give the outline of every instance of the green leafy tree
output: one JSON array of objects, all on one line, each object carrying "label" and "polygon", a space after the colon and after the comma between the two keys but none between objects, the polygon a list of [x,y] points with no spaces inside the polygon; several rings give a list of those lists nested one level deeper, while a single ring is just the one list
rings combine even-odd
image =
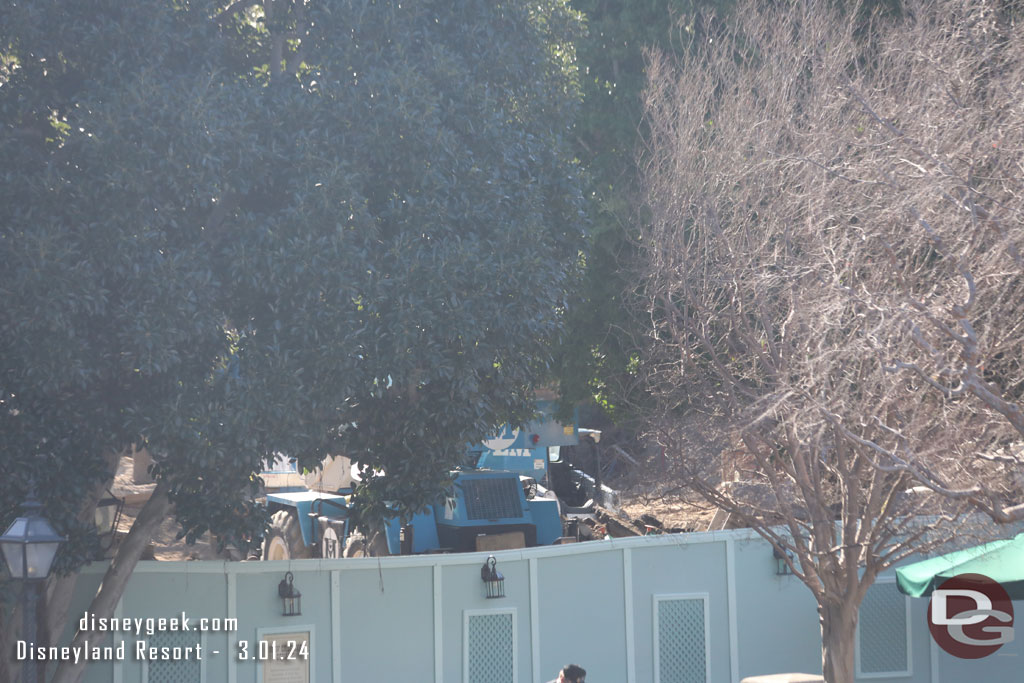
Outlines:
[{"label": "green leafy tree", "polygon": [[[637,373],[638,349],[642,345],[646,327],[629,314],[631,286],[627,273],[638,256],[636,241],[649,217],[639,197],[639,172],[635,159],[648,132],[643,115],[643,90],[647,82],[646,51],[653,50],[679,57],[706,41],[709,32],[732,16],[736,0],[572,0],[572,6],[585,16],[587,30],[576,46],[583,102],[574,126],[572,140],[576,154],[588,171],[592,221],[583,280],[567,316],[567,336],[557,350],[557,375],[566,405],[594,400],[612,420],[630,422],[650,404]],[[867,0],[860,5],[864,17],[876,11],[891,17],[900,6],[900,0]]]},{"label": "green leafy tree", "polygon": [[592,227],[583,280],[567,316],[567,336],[557,350],[557,372],[564,402],[596,401],[612,419],[627,421],[644,401],[636,373],[637,350],[643,333],[627,310],[629,279],[624,274],[636,256],[637,225],[645,220],[637,210],[638,172],[634,159],[643,138],[642,91],[646,82],[645,50],[654,49],[679,54],[705,26],[692,20],[700,10],[726,15],[731,10],[732,0],[573,0],[572,5],[585,16],[587,29],[577,48],[583,104],[574,126],[572,140],[576,154],[588,171]]},{"label": "green leafy tree", "polygon": [[[582,193],[565,139],[578,98],[572,47],[580,22],[563,2],[291,2],[53,2],[4,2],[0,12],[0,295],[0,501],[20,501],[33,478],[51,516],[71,539],[61,562],[67,572],[87,558],[95,541],[86,522],[120,451],[144,442],[155,457],[156,490],[119,550],[90,611],[108,615],[156,525],[173,512],[190,539],[211,528],[239,547],[258,539],[267,519],[251,501],[263,457],[284,452],[313,467],[327,453],[344,453],[363,467],[384,470],[356,494],[367,514],[381,514],[384,499],[400,501],[406,514],[437,495],[467,441],[479,438],[500,422],[528,417],[534,372],[545,365],[576,270],[582,235]],[[56,680],[72,680],[75,667],[62,665]],[[4,508],[0,525],[18,512]]]}]

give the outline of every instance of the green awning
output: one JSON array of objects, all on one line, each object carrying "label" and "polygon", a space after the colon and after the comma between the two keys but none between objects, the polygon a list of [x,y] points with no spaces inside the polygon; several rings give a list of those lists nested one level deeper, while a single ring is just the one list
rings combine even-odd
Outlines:
[{"label": "green awning", "polygon": [[939,556],[901,567],[896,569],[897,583],[900,591],[913,597],[920,597],[928,595],[946,580],[961,574],[981,574],[1001,584],[1013,600],[1024,599],[1024,532],[1011,539],[996,541]]}]

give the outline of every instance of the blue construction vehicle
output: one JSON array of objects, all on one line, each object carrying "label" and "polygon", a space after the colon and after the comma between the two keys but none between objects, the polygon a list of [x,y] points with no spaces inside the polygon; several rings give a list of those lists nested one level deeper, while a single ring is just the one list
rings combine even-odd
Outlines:
[{"label": "blue construction vehicle", "polygon": [[540,403],[541,418],[519,428],[506,426],[494,437],[468,449],[466,466],[454,473],[453,497],[430,506],[403,525],[396,514],[376,534],[376,544],[353,529],[350,501],[352,478],[345,478],[346,463],[338,457],[313,474],[301,475],[286,458],[279,458],[263,475],[267,488],[266,502],[271,513],[271,527],[264,539],[262,557],[269,560],[362,555],[487,550],[552,544],[563,536],[561,508],[554,494],[538,495],[539,482],[547,482],[549,454],[562,447],[578,444],[578,426],[561,424],[551,417],[551,403]]}]

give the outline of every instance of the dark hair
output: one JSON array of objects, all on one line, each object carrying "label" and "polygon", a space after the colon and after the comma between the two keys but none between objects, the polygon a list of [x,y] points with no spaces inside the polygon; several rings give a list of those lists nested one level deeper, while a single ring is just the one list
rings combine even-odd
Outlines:
[{"label": "dark hair", "polygon": [[563,668],[561,672],[565,677],[567,679],[575,683],[582,677],[586,677],[586,671],[578,665],[570,664]]}]

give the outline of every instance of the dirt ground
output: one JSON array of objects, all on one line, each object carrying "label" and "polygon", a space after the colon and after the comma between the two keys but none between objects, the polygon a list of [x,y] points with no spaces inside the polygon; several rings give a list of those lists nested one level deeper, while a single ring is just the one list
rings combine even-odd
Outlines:
[{"label": "dirt ground", "polygon": [[[176,539],[179,528],[173,518],[167,518],[160,527],[151,545],[152,557],[144,558],[166,561],[205,560],[222,560],[226,558],[216,552],[215,546],[207,534],[195,544],[190,546],[186,544],[184,539]],[[127,534],[146,499],[155,487],[155,484],[134,484],[133,479],[133,457],[129,455],[121,459],[111,490],[115,496],[126,498],[126,503],[118,527],[118,534]]]},{"label": "dirt ground", "polygon": [[694,495],[686,493],[667,492],[661,487],[637,485],[620,492],[621,511],[631,518],[637,519],[646,514],[654,516],[667,529],[673,528],[694,531],[706,531],[716,510]]}]

